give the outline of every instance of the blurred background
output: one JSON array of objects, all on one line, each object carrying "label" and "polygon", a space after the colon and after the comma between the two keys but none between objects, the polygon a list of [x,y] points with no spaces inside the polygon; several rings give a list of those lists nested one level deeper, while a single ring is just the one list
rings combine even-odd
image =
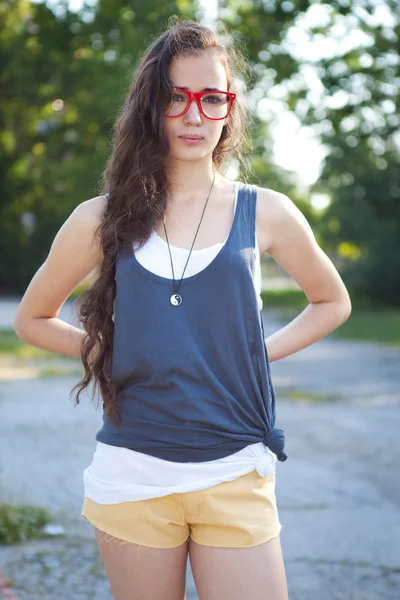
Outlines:
[{"label": "blurred background", "polygon": [[[37,268],[45,259],[56,232],[78,203],[98,194],[98,183],[109,149],[110,130],[126,92],[135,62],[151,39],[163,29],[172,14],[198,19],[216,29],[218,22],[224,23],[243,46],[253,71],[247,100],[254,116],[250,162],[254,183],[283,192],[293,199],[308,219],[321,246],[331,257],[350,289],[355,308],[375,309],[365,328],[373,336],[399,337],[400,272],[399,59],[399,2],[388,0],[368,0],[327,2],[248,0],[156,1],[82,0],[37,2],[18,0],[0,3],[1,82],[0,169],[1,174],[0,221],[0,293],[4,299],[22,294]],[[264,290],[291,289],[298,287],[273,262],[263,257]],[[239,179],[241,166],[232,161],[227,175]],[[356,329],[357,314],[343,328],[343,333]],[[382,327],[376,328],[378,315],[383,318]]]},{"label": "blurred background", "polygon": [[[400,598],[398,441],[400,364],[400,76],[399,63],[400,5],[397,0],[316,1],[296,0],[135,0],[45,1],[11,0],[0,2],[0,481],[0,567],[6,566],[21,598],[63,598],[64,591],[43,591],[28,565],[39,563],[38,555],[27,551],[26,539],[39,538],[44,524],[59,523],[39,543],[49,544],[49,556],[58,556],[54,545],[76,557],[78,547],[92,565],[93,598],[110,598],[87,523],[78,525],[81,497],[81,473],[90,460],[99,419],[89,402],[72,411],[66,397],[82,371],[79,362],[20,342],[13,329],[16,308],[30,280],[46,258],[56,232],[78,204],[98,194],[98,185],[110,147],[111,129],[128,87],[136,61],[153,38],[164,30],[171,14],[195,19],[214,29],[223,23],[243,47],[252,70],[247,84],[249,91],[246,100],[254,117],[250,161],[252,182],[287,194],[305,214],[321,247],[331,258],[349,289],[354,308],[350,319],[324,340],[272,366],[278,401],[278,423],[287,432],[289,461],[283,466],[278,497],[286,530],[282,535],[293,600]],[[265,333],[281,327],[307,305],[307,299],[294,281],[266,255],[262,262]],[[92,281],[91,276],[76,289],[63,307],[59,317],[73,323],[74,298]],[[226,176],[240,180],[244,167],[233,159]],[[330,579],[328,564],[337,565],[337,579]],[[15,513],[15,506],[31,504],[26,513]],[[307,429],[307,442],[302,438],[300,424]],[[44,571],[54,573],[45,560]],[[307,534],[314,526],[312,544]],[[351,494],[343,498],[343,487]],[[92,598],[88,588],[83,597]]]}]

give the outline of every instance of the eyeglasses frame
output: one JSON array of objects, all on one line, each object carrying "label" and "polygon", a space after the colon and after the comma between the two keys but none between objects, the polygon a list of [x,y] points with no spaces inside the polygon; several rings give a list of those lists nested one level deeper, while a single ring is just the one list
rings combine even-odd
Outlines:
[{"label": "eyeglasses frame", "polygon": [[[198,92],[194,92],[187,90],[183,90],[176,87],[171,87],[172,91],[177,91],[185,93],[189,98],[187,105],[183,112],[177,115],[164,115],[165,117],[170,118],[175,118],[183,116],[189,109],[193,100],[195,99],[201,114],[208,119],[213,120],[221,120],[226,119],[229,115],[231,111],[234,102],[238,94],[231,92],[223,92],[220,90],[214,90]],[[227,115],[223,117],[218,117],[216,118],[210,117],[204,113],[200,100],[201,100],[202,96],[213,93],[213,91],[229,96],[229,107]]]}]

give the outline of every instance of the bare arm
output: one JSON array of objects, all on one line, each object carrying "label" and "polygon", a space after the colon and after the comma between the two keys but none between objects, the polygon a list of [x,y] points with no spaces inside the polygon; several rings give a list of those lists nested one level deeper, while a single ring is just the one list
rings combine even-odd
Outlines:
[{"label": "bare arm", "polygon": [[311,228],[303,214],[287,196],[275,191],[258,188],[263,239],[268,240],[266,251],[301,287],[310,303],[298,316],[287,325],[266,339],[266,344],[270,362],[277,360],[294,353],[310,345],[335,329],[348,319],[351,313],[351,301],[346,288],[338,272],[329,258],[318,245]]},{"label": "bare arm", "polygon": [[66,323],[58,318],[61,307],[76,287],[102,260],[101,250],[98,238],[94,236],[96,228],[99,224],[102,211],[106,200],[101,196],[86,201],[77,206],[62,226],[55,237],[48,256],[32,279],[18,307],[14,327],[17,336],[23,341],[37,347],[73,357],[81,357],[80,346],[83,336],[87,334],[82,330]]}]

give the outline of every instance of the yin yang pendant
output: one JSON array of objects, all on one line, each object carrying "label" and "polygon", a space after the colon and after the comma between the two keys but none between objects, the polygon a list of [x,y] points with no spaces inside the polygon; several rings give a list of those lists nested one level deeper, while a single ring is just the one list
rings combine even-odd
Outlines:
[{"label": "yin yang pendant", "polygon": [[179,306],[182,302],[182,297],[178,294],[176,293],[171,296],[170,299],[171,304],[175,306]]}]

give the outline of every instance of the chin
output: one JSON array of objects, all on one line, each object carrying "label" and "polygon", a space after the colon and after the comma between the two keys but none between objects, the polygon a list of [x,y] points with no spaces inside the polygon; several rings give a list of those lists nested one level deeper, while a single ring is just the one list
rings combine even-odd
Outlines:
[{"label": "chin", "polygon": [[169,158],[175,160],[191,161],[203,159],[209,156],[209,153],[204,151],[204,147],[203,149],[193,147],[187,149],[183,151],[182,150],[178,151],[174,151],[169,154]]}]

